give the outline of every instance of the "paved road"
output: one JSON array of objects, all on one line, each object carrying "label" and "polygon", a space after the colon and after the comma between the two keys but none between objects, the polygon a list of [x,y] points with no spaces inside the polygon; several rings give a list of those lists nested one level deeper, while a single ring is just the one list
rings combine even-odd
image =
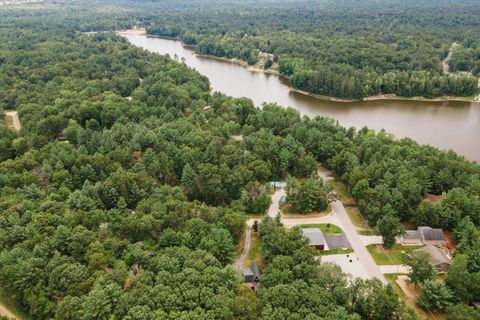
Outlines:
[{"label": "paved road", "polygon": [[16,131],[20,131],[21,127],[20,121],[18,115],[19,114],[15,111],[9,111],[11,112],[6,112],[6,115],[12,118],[13,124],[13,126]]},{"label": "paved road", "polygon": [[[375,243],[379,241],[378,237],[366,237],[363,239],[357,232],[356,228],[351,221],[341,201],[337,200],[331,204],[332,210],[328,215],[316,217],[294,218],[282,218],[282,221],[286,228],[290,228],[296,225],[306,224],[329,223],[337,225],[341,227],[345,233],[351,245],[358,262],[359,272],[353,272],[354,276],[356,273],[363,274],[365,278],[377,278],[385,284],[388,283],[381,271],[366,248],[364,242],[370,243],[371,242]],[[282,195],[286,194],[284,190],[277,190],[272,197],[272,203],[268,211],[268,215],[273,218],[276,217],[279,210],[279,201]],[[325,171],[319,171],[318,173],[325,181],[330,178],[331,172]]]},{"label": "paved road", "polygon": [[383,282],[384,284],[388,283],[380,270],[379,266],[375,262],[370,254],[364,245],[355,227],[348,216],[344,206],[339,200],[332,203],[332,214],[336,217],[339,222],[341,227],[345,233],[351,245],[354,252],[365,269],[371,278],[377,278]]},{"label": "paved road", "polygon": [[234,266],[237,270],[242,271],[244,263],[250,249],[251,243],[251,228],[249,227],[248,226],[246,231],[245,238],[245,244],[241,254],[239,258],[235,261]]}]

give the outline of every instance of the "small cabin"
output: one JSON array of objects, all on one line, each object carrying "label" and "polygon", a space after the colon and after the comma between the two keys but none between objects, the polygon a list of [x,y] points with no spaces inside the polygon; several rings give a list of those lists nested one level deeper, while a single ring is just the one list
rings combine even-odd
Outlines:
[{"label": "small cabin", "polygon": [[260,270],[256,262],[257,261],[254,261],[249,268],[244,268],[242,272],[244,279],[244,284],[251,286],[254,291],[256,289],[255,288],[259,286],[260,282]]},{"label": "small cabin", "polygon": [[322,232],[319,228],[302,228],[302,233],[305,237],[311,246],[318,250],[322,251],[325,250],[326,244],[326,242],[324,236]]},{"label": "small cabin", "polygon": [[287,184],[285,181],[271,181],[270,184],[273,188],[277,190],[281,190],[286,188]]}]

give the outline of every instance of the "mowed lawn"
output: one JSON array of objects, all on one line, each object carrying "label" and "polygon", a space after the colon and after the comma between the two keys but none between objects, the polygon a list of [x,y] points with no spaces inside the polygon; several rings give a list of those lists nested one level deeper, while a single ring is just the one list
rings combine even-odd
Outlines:
[{"label": "mowed lawn", "polygon": [[250,249],[245,260],[244,265],[244,266],[249,267],[253,261],[256,261],[258,265],[261,269],[265,269],[265,262],[263,256],[263,252],[261,240],[259,235],[258,232],[254,232],[253,229],[251,233],[251,238]]},{"label": "mowed lawn", "polygon": [[302,228],[316,228],[320,229],[323,233],[328,234],[338,234],[343,233],[343,231],[339,226],[331,224],[304,224],[299,226]]},{"label": "mowed lawn", "polygon": [[398,265],[403,263],[402,257],[404,252],[409,252],[424,246],[406,246],[399,244],[395,244],[391,249],[387,249],[380,245],[373,244],[367,246],[368,251],[370,252],[373,258],[378,265]]}]

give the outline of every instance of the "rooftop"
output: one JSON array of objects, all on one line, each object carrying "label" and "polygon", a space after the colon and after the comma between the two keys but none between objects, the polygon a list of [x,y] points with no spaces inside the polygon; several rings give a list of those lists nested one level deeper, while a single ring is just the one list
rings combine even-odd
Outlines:
[{"label": "rooftop", "polygon": [[308,240],[310,244],[311,245],[315,246],[320,245],[325,245],[326,241],[321,230],[317,228],[302,228],[302,233]]},{"label": "rooftop", "polygon": [[443,250],[436,246],[432,245],[428,245],[426,246],[416,250],[417,251],[421,251],[425,252],[429,255],[431,263],[435,266],[440,264],[443,263],[451,264],[452,260],[450,256],[445,252]]},{"label": "rooftop", "polygon": [[422,239],[422,240],[427,241],[440,241],[445,240],[443,231],[442,229],[434,228],[424,226],[422,227],[418,227],[418,232],[419,232]]}]

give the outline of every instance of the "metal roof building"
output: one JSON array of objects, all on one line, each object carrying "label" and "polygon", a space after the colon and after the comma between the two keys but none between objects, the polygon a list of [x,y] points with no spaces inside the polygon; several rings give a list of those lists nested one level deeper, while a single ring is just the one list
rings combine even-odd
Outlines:
[{"label": "metal roof building", "polygon": [[310,245],[313,246],[319,250],[324,250],[326,242],[324,236],[322,232],[319,228],[302,228],[302,233],[307,239]]}]

